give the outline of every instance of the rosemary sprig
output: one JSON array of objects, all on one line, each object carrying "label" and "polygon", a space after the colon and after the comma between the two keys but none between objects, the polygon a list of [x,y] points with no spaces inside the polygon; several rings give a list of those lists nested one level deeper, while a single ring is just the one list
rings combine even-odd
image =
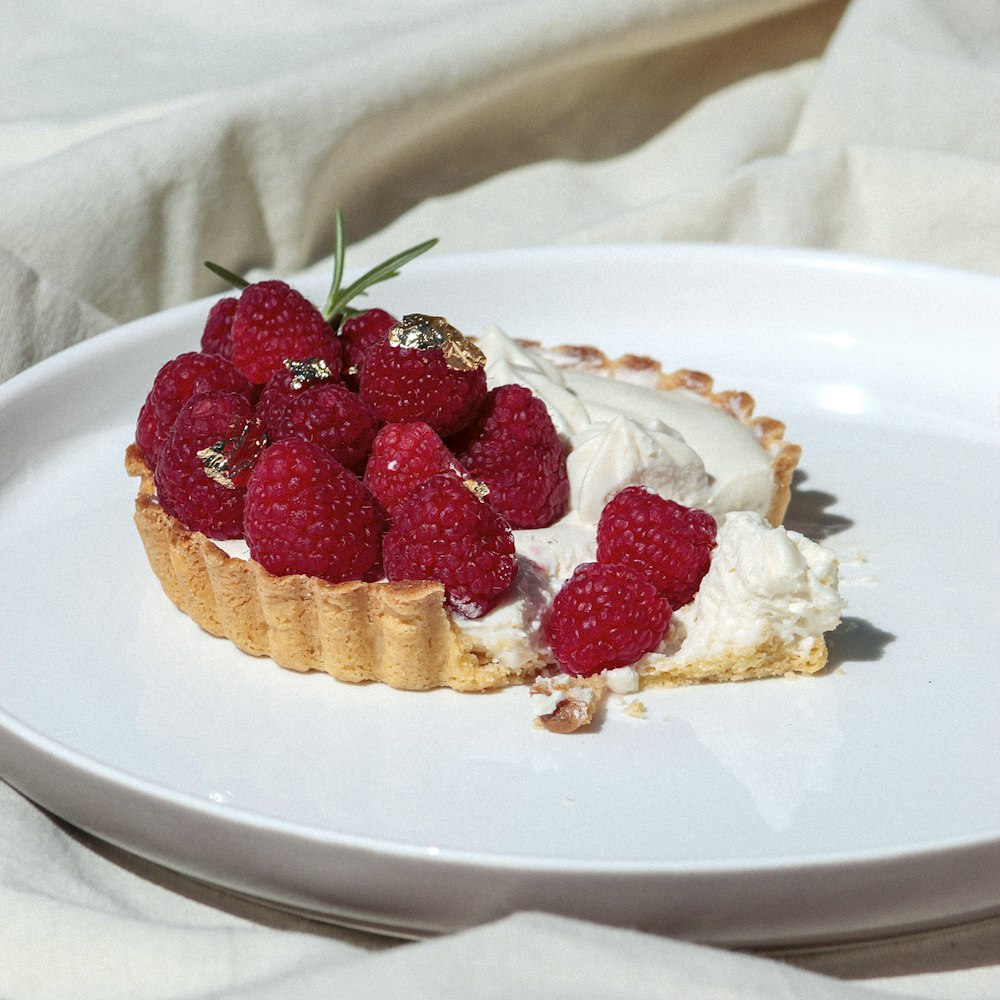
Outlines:
[{"label": "rosemary sprig", "polygon": [[[342,215],[339,209],[335,212],[333,267],[331,288],[321,312],[324,318],[337,330],[344,319],[362,311],[349,306],[350,302],[359,295],[367,294],[367,290],[374,285],[396,276],[404,265],[429,250],[439,242],[437,238],[430,239],[398,253],[372,268],[345,288],[341,288],[343,277],[345,254],[344,228]],[[249,285],[248,281],[219,264],[206,260],[203,265],[235,288],[244,289]]]},{"label": "rosemary sprig", "polygon": [[222,266],[210,261],[204,261],[204,266],[230,284],[235,288],[240,289],[246,288],[249,284],[247,280]]},{"label": "rosemary sprig", "polygon": [[324,318],[337,327],[336,317],[343,318],[361,311],[349,308],[348,303],[358,295],[367,294],[367,289],[378,283],[396,276],[404,265],[427,251],[438,243],[436,237],[402,251],[370,269],[346,288],[341,289],[344,260],[344,241],[342,216],[338,209],[335,219],[334,271],[331,289],[322,311]]}]

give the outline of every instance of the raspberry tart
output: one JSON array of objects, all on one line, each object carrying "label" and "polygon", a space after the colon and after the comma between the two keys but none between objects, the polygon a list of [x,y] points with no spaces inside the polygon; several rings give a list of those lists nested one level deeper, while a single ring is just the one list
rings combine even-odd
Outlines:
[{"label": "raspberry tart", "polygon": [[410,690],[444,687],[473,692],[526,683],[537,721],[557,733],[589,724],[609,691],[624,694],[655,686],[817,672],[826,664],[824,633],[837,626],[842,608],[833,553],[781,526],[799,453],[777,420],[754,415],[754,401],[744,392],[716,392],[708,375],[686,370],[665,372],[656,360],[629,355],[612,360],[593,347],[547,347],[489,328],[472,341],[439,316],[352,310],[350,299],[434,243],[412,248],[341,291],[342,236],[339,223],[333,289],[322,311],[281,281],[246,283],[208,312],[201,348],[164,365],[141,409],[125,468],[140,480],[134,518],[153,570],[170,599],[205,630],[291,670],[322,670],[344,682],[375,681]]}]

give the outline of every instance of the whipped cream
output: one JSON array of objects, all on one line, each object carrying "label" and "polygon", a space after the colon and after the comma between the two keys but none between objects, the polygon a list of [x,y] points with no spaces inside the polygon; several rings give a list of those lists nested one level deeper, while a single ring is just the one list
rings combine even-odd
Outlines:
[{"label": "whipped cream", "polygon": [[639,674],[668,673],[674,669],[716,659],[727,653],[750,653],[774,639],[806,657],[824,632],[835,628],[846,605],[838,590],[839,573],[837,560],[832,551],[793,531],[771,526],[754,512],[731,512],[722,519],[710,567],[692,603],[673,612],[670,631],[658,650],[643,657],[633,668]]},{"label": "whipped cream", "polygon": [[571,437],[567,468],[571,489],[571,507],[582,520],[596,525],[606,503],[627,486],[643,485],[666,498],[688,507],[704,507],[709,500],[710,485],[702,460],[673,429],[656,419],[644,425],[621,413],[606,421],[597,421]]},{"label": "whipped cream", "polygon": [[541,634],[541,619],[558,586],[557,580],[536,563],[518,553],[518,574],[512,587],[497,606],[487,614],[475,619],[466,619],[456,615],[452,620],[469,642],[472,650],[495,662],[510,673],[517,673],[528,667],[541,667],[550,660],[547,647]]},{"label": "whipped cream", "polygon": [[561,369],[539,351],[525,349],[493,326],[478,341],[487,358],[487,379],[491,386],[514,382],[528,387],[545,402],[556,428],[569,446],[570,511],[549,528],[514,531],[521,571],[515,589],[496,610],[476,621],[457,621],[457,627],[504,665],[544,664],[549,657],[539,626],[541,612],[578,564],[596,559],[596,525],[605,503],[626,486],[641,485],[679,503],[708,510],[721,523],[711,566],[694,601],[674,613],[667,636],[659,648],[632,666],[606,672],[609,689],[621,695],[637,691],[641,675],[664,672],[740,649],[752,650],[774,638],[808,655],[809,647],[837,624],[845,603],[838,592],[838,567],[834,553],[797,533],[770,526],[765,519],[775,486],[771,459],[750,428],[694,391],[680,389],[665,393],[655,387],[582,371]]},{"label": "whipped cream", "polygon": [[[677,389],[667,393],[650,386],[591,372],[559,368],[539,351],[529,351],[506,336],[497,326],[490,326],[478,341],[487,358],[486,375],[491,386],[514,382],[526,386],[544,401],[558,431],[574,449],[578,444],[586,446],[582,457],[572,458],[571,488],[583,492],[590,510],[599,496],[612,496],[623,488],[659,476],[668,498],[704,508],[717,518],[732,510],[751,510],[766,516],[775,486],[770,455],[762,448],[752,429],[692,390]],[[627,456],[619,459],[619,446],[624,444]],[[673,489],[689,499],[668,496]]]},{"label": "whipped cream", "polygon": [[810,644],[815,637],[837,626],[845,604],[838,590],[839,567],[833,552],[800,534],[781,527],[773,528],[752,512],[734,512],[727,515],[720,526],[711,565],[693,602],[676,613],[686,629],[686,637],[677,658],[681,661],[716,655],[727,648],[754,648],[774,636],[786,645]]}]

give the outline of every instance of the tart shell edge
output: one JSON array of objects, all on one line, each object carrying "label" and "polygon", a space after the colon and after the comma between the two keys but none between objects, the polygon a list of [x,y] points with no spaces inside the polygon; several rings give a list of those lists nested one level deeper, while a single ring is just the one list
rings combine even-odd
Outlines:
[{"label": "tart shell edge", "polygon": [[134,443],[126,451],[125,470],[140,481],[133,517],[149,562],[166,595],[184,613],[211,635],[227,638],[247,654],[270,658],[284,668],[302,672],[319,670],[348,683],[377,681],[399,689],[418,690],[446,687],[461,691],[481,691],[523,683],[537,671],[530,665],[513,672],[477,653],[454,624],[445,608],[443,587],[433,582],[366,583],[358,581],[334,584],[309,576],[274,576],[254,561],[231,557],[205,535],[186,529],[157,503],[152,474]]}]

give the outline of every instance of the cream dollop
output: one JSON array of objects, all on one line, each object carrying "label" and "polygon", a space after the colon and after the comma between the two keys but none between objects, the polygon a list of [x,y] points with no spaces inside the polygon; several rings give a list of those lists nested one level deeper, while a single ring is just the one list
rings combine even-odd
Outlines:
[{"label": "cream dollop", "polygon": [[754,512],[732,512],[721,523],[711,565],[693,602],[676,613],[684,640],[673,656],[675,663],[705,659],[733,649],[753,649],[773,636],[790,645],[802,643],[804,650],[821,634],[836,627],[846,603],[838,592],[839,568],[834,553],[797,532],[770,526]]},{"label": "cream dollop", "polygon": [[[717,518],[731,510],[751,510],[766,515],[772,501],[774,479],[770,456],[761,446],[752,429],[692,390],[659,391],[655,386],[632,382],[626,369],[620,379],[589,371],[560,368],[539,351],[528,350],[510,338],[498,327],[490,325],[478,341],[487,358],[486,374],[490,386],[513,383],[528,387],[545,402],[557,431],[570,443],[575,436],[592,432],[596,425],[613,423],[617,418],[627,418],[638,426],[674,437],[699,459],[709,486],[700,504]],[[680,479],[691,473],[688,465]]]},{"label": "cream dollop", "polygon": [[774,478],[770,455],[761,447],[752,429],[734,418],[732,414],[710,404],[698,393],[684,389],[665,392],[588,372],[570,371],[565,372],[565,385],[583,400],[593,421],[612,419],[621,413],[645,424],[655,419],[673,430],[702,460],[711,485],[704,507],[717,518],[731,510],[751,510],[766,515],[771,502],[774,488]]},{"label": "cream dollop", "polygon": [[658,420],[643,424],[620,413],[608,421],[600,421],[572,436],[567,468],[571,491],[571,505],[582,521],[597,524],[606,503],[627,486],[642,485],[666,498],[689,507],[703,507],[709,497],[710,485],[701,459],[673,430]]}]

